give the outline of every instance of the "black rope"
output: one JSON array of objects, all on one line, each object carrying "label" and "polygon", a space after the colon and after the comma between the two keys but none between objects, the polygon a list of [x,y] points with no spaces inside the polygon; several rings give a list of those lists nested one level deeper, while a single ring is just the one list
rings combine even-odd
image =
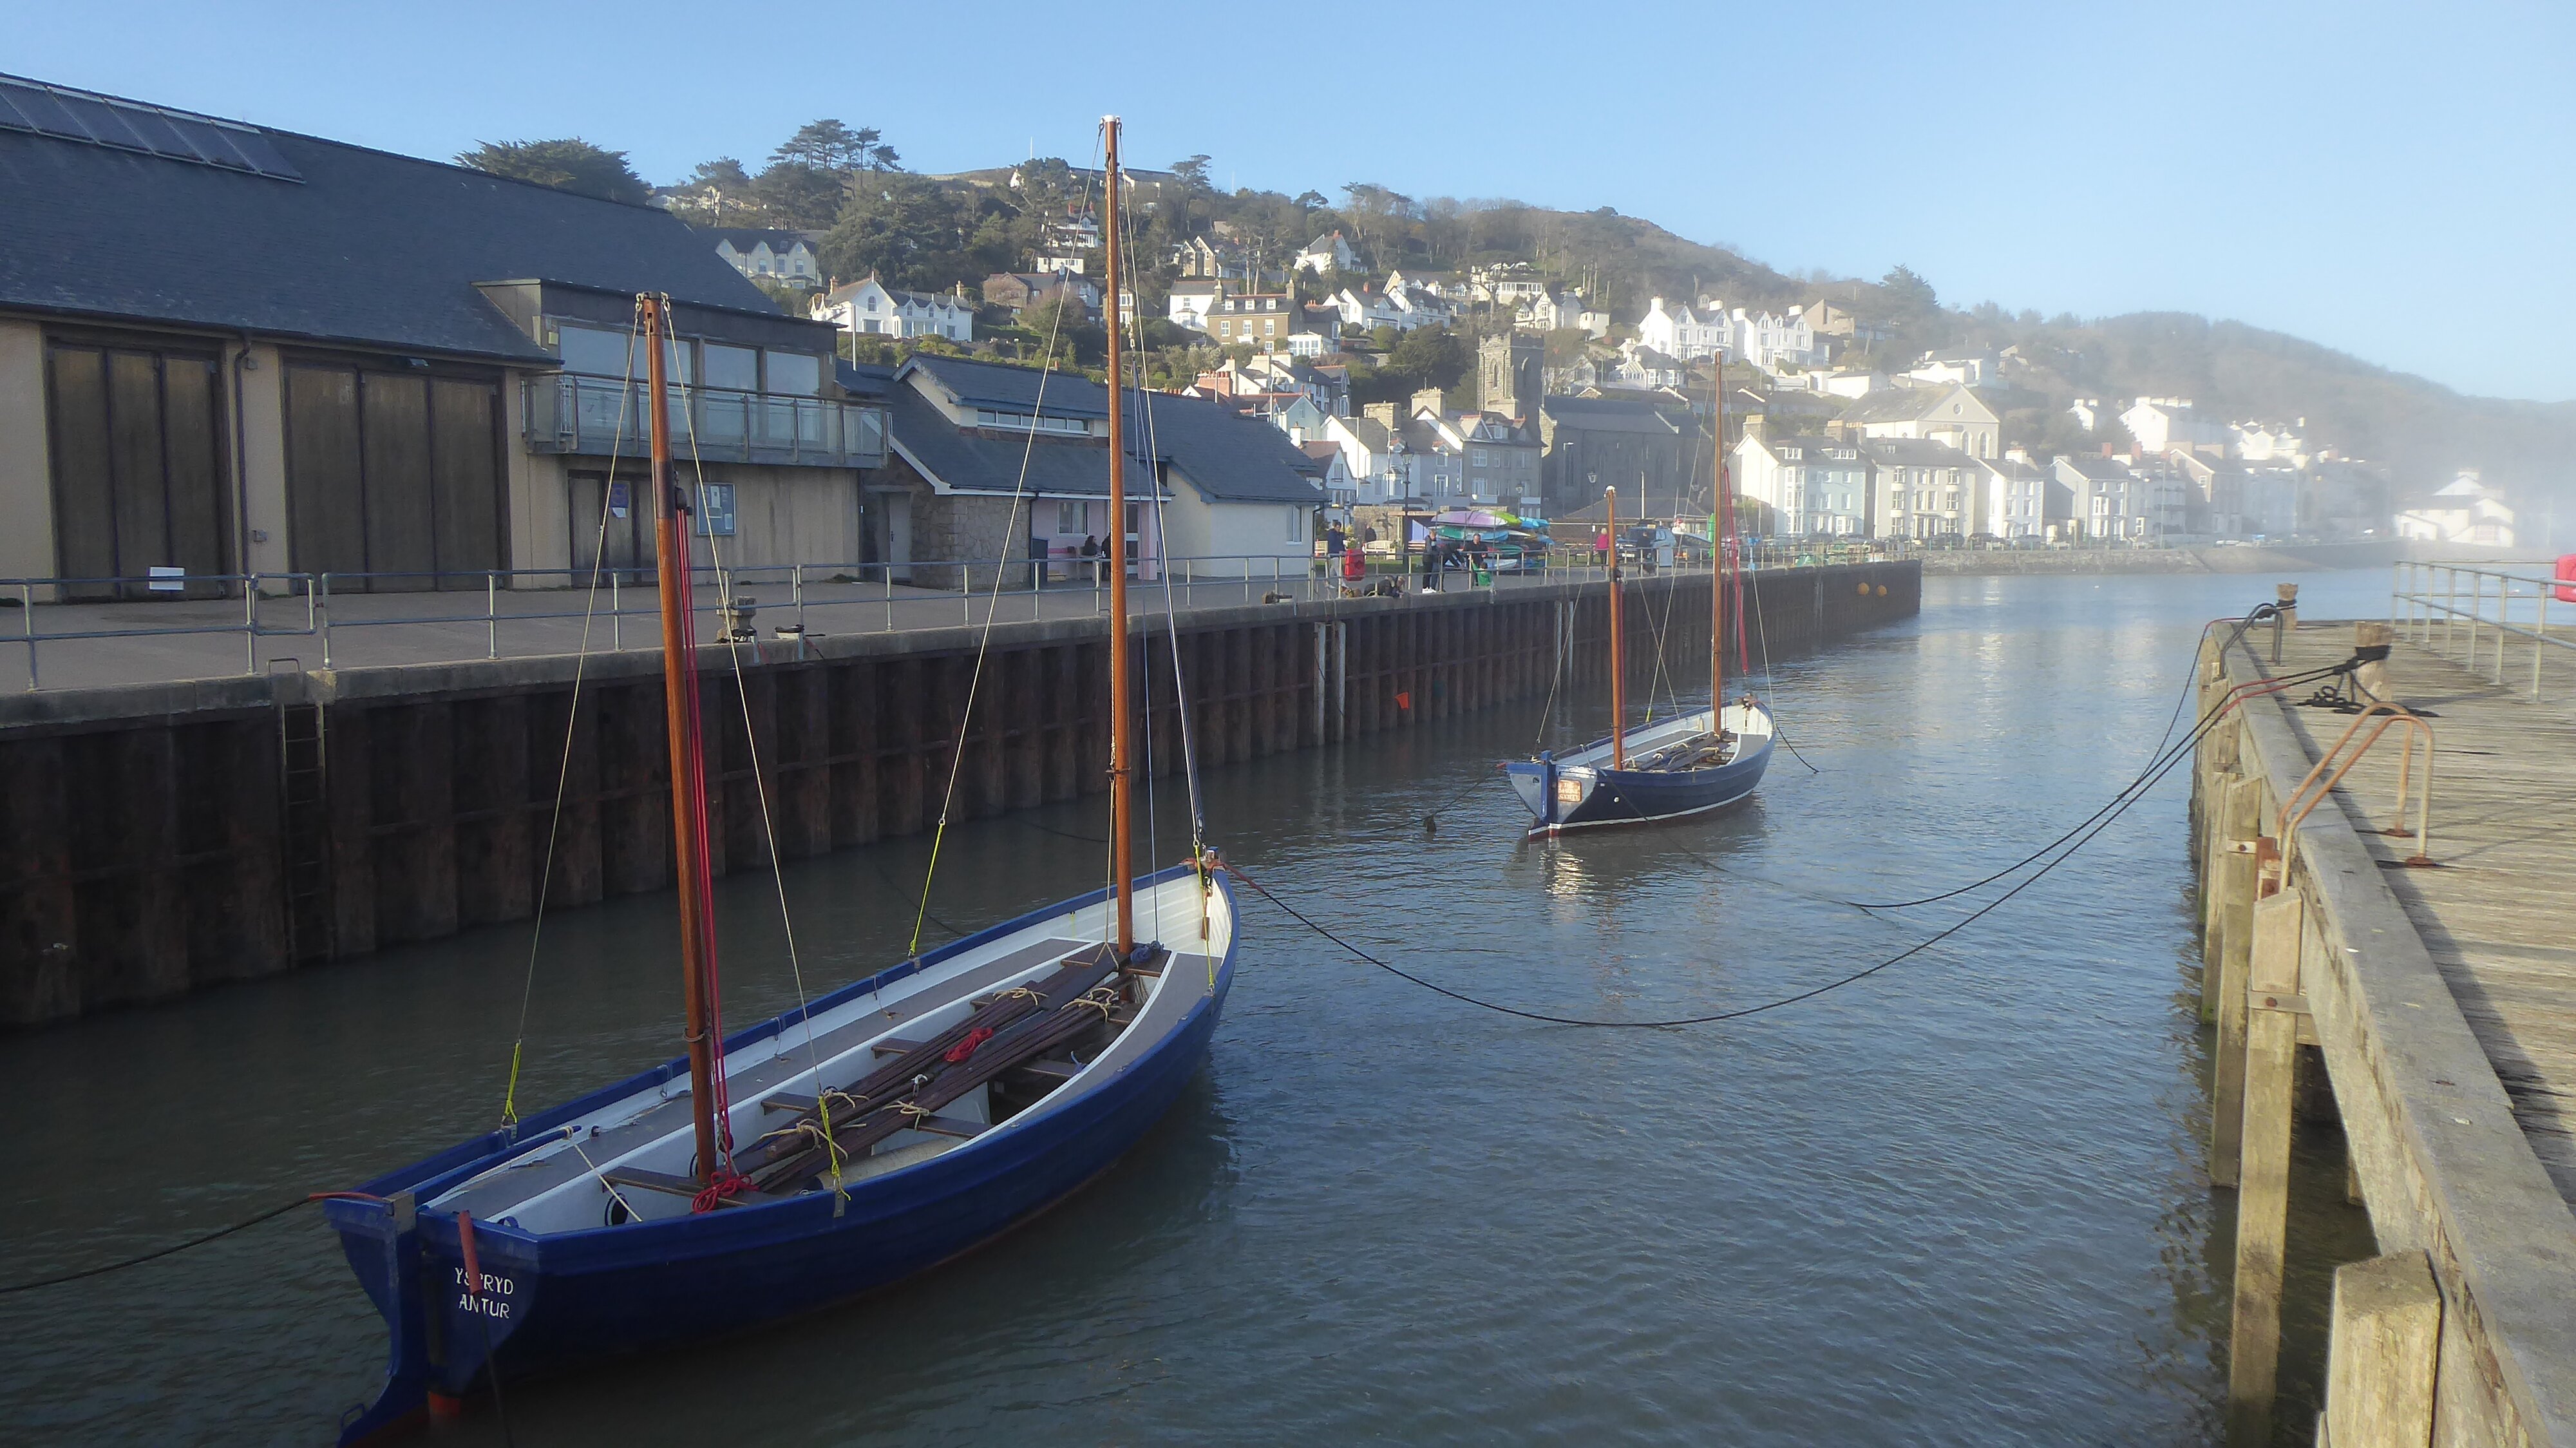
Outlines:
[{"label": "black rope", "polygon": [[[1906,901],[1874,903],[1848,899],[1841,902],[1864,910],[1894,910],[1941,902],[1997,882],[2037,860],[2084,829],[2147,784],[2151,773],[2160,779],[2162,767],[2168,767],[2170,759],[2194,745],[2229,705],[2223,700],[2200,719],[2181,744],[2167,748],[2188,699],[2196,671],[2196,664],[2185,671],[2183,685],[2155,751],[2138,775],[2112,797],[2110,801],[2063,834],[2020,859],[1987,876],[1951,890]],[[2254,623],[2277,613],[2277,606],[2269,603],[2258,606],[2239,622],[2223,649],[2232,647]],[[2287,677],[2287,684],[2303,683],[2334,673],[2344,665]]]},{"label": "black rope", "polygon": [[[1271,905],[1363,961],[1418,986],[1462,1003],[1534,1022],[1589,1028],[1653,1029],[1692,1026],[1738,1020],[1811,1000],[1878,974],[1955,935],[2043,879],[2144,796],[2129,797],[2079,841],[2024,880],[1951,925],[1892,956],[1807,990],[1745,1007],[1690,1016],[1641,1021],[1580,1018],[1527,1010],[1465,994],[1419,977],[1359,948],[1287,904],[1231,863],[1226,867]],[[2183,756],[2177,753],[2167,760],[2157,778]]]},{"label": "black rope", "polygon": [[0,1297],[77,1282],[139,1266],[205,1245],[264,1223],[322,1199],[318,1196],[307,1196],[264,1211],[254,1216],[176,1244],[117,1261],[77,1271],[0,1287]]},{"label": "black rope", "polygon": [[[1422,988],[1472,1006],[1536,1022],[1588,1028],[1671,1028],[1737,1020],[1811,1000],[1878,974],[1955,935],[2031,887],[2076,854],[2146,796],[2148,792],[2186,758],[2191,747],[2224,715],[2225,703],[2208,711],[2181,743],[2160,751],[2135,781],[2083,823],[2011,868],[2015,869],[2040,859],[2062,844],[2066,847],[2026,878],[1952,924],[1892,956],[1805,991],[1733,1010],[1645,1021],[1580,1018],[1527,1010],[1452,990],[1404,970],[1356,946],[1283,901],[1236,866],[1228,867],[1268,903],[1359,959]],[[2230,640],[2230,648],[2252,623],[2270,615],[2273,605],[2265,605],[2247,616]],[[2360,660],[2354,659],[2314,673],[2349,672]],[[1963,892],[1954,891],[1913,903],[1927,903]],[[1894,908],[1842,901],[1860,909]],[[2283,683],[2308,682],[2305,675],[2293,675]],[[2012,871],[2007,870],[1978,883],[1992,883]],[[2164,739],[2172,738],[2169,722]]]}]

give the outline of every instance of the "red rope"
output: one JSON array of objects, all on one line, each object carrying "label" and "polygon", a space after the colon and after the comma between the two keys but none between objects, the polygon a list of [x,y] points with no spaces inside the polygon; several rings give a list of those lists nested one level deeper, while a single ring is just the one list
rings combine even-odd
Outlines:
[{"label": "red rope", "polygon": [[727,1167],[711,1173],[708,1186],[692,1197],[692,1214],[700,1214],[716,1210],[726,1197],[743,1194],[756,1190],[755,1183]]}]

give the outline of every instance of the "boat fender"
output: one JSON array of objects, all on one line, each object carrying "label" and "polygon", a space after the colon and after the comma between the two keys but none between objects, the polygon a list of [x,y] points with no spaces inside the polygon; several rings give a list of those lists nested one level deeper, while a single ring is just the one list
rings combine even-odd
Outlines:
[{"label": "boat fender", "polygon": [[945,1053],[944,1060],[951,1064],[960,1064],[969,1060],[980,1046],[994,1035],[993,1029],[988,1026],[977,1026]]}]

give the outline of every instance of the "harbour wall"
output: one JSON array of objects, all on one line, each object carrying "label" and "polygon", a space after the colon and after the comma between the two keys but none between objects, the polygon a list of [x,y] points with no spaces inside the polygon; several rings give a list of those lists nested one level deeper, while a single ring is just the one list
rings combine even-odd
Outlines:
[{"label": "harbour wall", "polygon": [[[531,916],[543,884],[549,910],[669,887],[672,870],[661,658],[629,653],[341,670],[19,695],[0,702],[0,1025],[26,1027]],[[971,819],[1106,790],[1107,620],[1075,617],[867,634],[749,645],[700,653],[716,872],[768,864],[763,793],[782,856],[804,857],[935,826],[953,765],[958,786],[950,818]],[[1221,607],[1136,620],[1139,693],[1157,774],[1178,769],[1183,705],[1202,768],[1404,729],[1564,686],[1607,685],[1607,584],[1595,580],[1442,594]],[[1919,611],[1920,565],[1893,562],[1758,572],[1747,581],[1747,641],[1755,655],[1791,656]],[[1709,576],[1667,573],[1627,582],[1631,682],[1652,683],[1659,631],[1666,671],[1687,677],[1708,648]]]}]

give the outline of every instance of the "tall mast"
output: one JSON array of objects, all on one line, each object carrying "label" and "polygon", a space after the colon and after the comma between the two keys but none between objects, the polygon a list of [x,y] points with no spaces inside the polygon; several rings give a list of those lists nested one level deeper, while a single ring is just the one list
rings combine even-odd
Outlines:
[{"label": "tall mast", "polygon": [[1712,515],[1711,521],[1712,607],[1711,666],[1712,688],[1712,733],[1722,732],[1724,700],[1723,665],[1724,619],[1724,528],[1727,518],[1726,496],[1728,473],[1724,435],[1724,347],[1719,348],[1715,361]]},{"label": "tall mast", "polygon": [[1119,297],[1121,282],[1119,118],[1103,117],[1105,163],[1106,279],[1104,301],[1108,335],[1107,370],[1110,529],[1112,536],[1110,580],[1111,825],[1117,948],[1122,958],[1133,949],[1133,887],[1130,777],[1132,772],[1132,709],[1128,627],[1124,464],[1125,424],[1121,394],[1124,355]]},{"label": "tall mast", "polygon": [[1625,707],[1622,590],[1615,486],[1605,488],[1606,526],[1609,538],[1609,596],[1608,601],[1611,698],[1613,716],[1612,761],[1614,769],[1625,769],[1624,741]]},{"label": "tall mast", "polygon": [[664,349],[667,326],[666,299],[646,294],[637,298],[648,354],[648,409],[658,577],[685,1016],[698,1176],[708,1181],[718,1167],[707,984],[715,957],[711,901],[708,897],[704,762],[697,708],[688,552],[681,524],[683,505],[671,476],[668,401]]}]

